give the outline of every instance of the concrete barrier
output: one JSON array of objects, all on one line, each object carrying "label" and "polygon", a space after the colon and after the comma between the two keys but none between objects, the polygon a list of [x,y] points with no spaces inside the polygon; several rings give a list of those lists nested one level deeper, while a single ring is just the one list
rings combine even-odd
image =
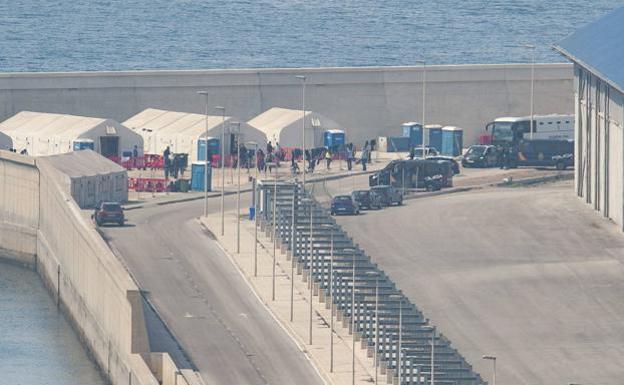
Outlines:
[{"label": "concrete barrier", "polygon": [[[22,110],[30,110],[104,117],[123,121],[148,107],[204,113],[204,99],[197,97],[196,90],[208,90],[214,103],[225,106],[229,114],[248,120],[272,107],[301,108],[301,87],[294,74],[307,75],[306,106],[334,120],[346,128],[348,135],[360,145],[366,139],[381,136],[401,136],[401,123],[421,119],[422,66],[408,67],[384,67],[220,70],[47,73],[0,73],[0,121]],[[519,64],[498,64],[494,65],[436,65],[427,67],[427,122],[465,128],[464,144],[471,144],[483,130],[486,123],[499,116],[528,115],[530,110],[531,65]],[[568,64],[537,64],[535,70],[535,113],[573,113],[572,65]]]},{"label": "concrete barrier", "polygon": [[[45,162],[38,162],[33,158],[0,151],[0,183],[2,194],[0,198],[0,238],[9,258],[33,265],[48,288],[53,294],[58,306],[65,311],[90,354],[112,384],[156,385],[163,382],[163,376],[170,378],[172,372],[179,371],[165,352],[155,362],[149,348],[140,291],[123,266],[111,251],[90,222],[60,183],[61,173]],[[7,240],[6,229],[10,229],[12,238]]]}]

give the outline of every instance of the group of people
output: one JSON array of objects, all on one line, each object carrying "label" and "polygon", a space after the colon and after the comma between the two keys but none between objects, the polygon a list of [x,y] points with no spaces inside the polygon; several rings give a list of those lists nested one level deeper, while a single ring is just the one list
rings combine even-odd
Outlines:
[{"label": "group of people", "polygon": [[[28,153],[26,149],[25,148],[23,149],[18,153],[21,155],[28,155]],[[14,148],[10,148],[8,151],[10,152],[17,153],[17,150]]]},{"label": "group of people", "polygon": [[188,165],[188,160],[185,154],[173,154],[168,145],[163,152],[163,166],[165,178],[166,180],[170,176],[175,179],[178,179],[178,176],[183,177],[184,172]]}]

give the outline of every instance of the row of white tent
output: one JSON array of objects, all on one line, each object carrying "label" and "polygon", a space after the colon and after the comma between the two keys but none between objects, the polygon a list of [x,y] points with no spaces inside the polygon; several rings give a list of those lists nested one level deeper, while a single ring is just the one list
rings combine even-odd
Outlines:
[{"label": "row of white tent", "polygon": [[189,153],[189,160],[196,160],[199,140],[208,137],[220,139],[225,131],[224,149],[229,150],[232,137],[240,132],[239,143],[250,142],[258,143],[260,148],[264,148],[268,141],[287,147],[300,147],[304,118],[307,146],[322,146],[323,132],[330,129],[342,129],[336,122],[315,112],[274,107],[246,122],[231,116],[217,116],[149,108],[121,123],[108,119],[51,113],[23,111],[0,123],[0,149],[15,148],[18,152],[25,149],[32,156],[42,156],[64,153],[79,149],[83,143],[91,143],[93,150],[107,157],[120,157],[133,152],[136,147],[140,156],[145,153],[160,154],[168,145],[173,153]]}]

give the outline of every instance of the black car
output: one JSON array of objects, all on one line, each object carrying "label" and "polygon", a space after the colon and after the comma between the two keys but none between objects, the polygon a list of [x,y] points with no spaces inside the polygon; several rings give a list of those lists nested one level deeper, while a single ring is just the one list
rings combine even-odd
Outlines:
[{"label": "black car", "polygon": [[450,163],[453,174],[456,175],[460,173],[460,169],[459,162],[454,159],[454,158],[447,156],[431,156],[427,158],[428,160],[441,161],[446,161]]},{"label": "black car", "polygon": [[115,223],[120,226],[124,226],[125,219],[123,209],[120,203],[116,202],[103,202],[100,206],[96,207],[95,211],[92,217],[98,226],[108,223]]},{"label": "black car", "polygon": [[382,205],[380,197],[376,194],[372,193],[368,190],[357,190],[352,192],[351,196],[358,204],[361,209],[381,209]]},{"label": "black car", "polygon": [[403,201],[403,195],[401,190],[392,186],[388,185],[380,185],[371,187],[370,191],[375,195],[379,196],[382,206],[390,206],[394,204],[398,205],[402,205]]},{"label": "black car", "polygon": [[489,145],[473,145],[472,147],[471,145],[462,159],[462,167],[493,167],[499,165],[499,152],[495,146]]},{"label": "black car", "polygon": [[331,202],[331,207],[330,209],[331,215],[344,214],[359,215],[359,206],[357,202],[349,195],[341,195],[333,198]]}]

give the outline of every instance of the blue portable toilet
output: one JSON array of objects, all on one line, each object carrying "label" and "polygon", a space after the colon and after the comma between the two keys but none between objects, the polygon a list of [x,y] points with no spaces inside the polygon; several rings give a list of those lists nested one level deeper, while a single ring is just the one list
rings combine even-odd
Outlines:
[{"label": "blue portable toilet", "polygon": [[409,138],[409,146],[412,147],[422,145],[423,133],[422,124],[415,122],[407,122],[402,124],[403,136]]},{"label": "blue portable toilet", "polygon": [[204,138],[199,138],[198,142],[197,161],[204,161],[206,153],[206,142],[207,144],[210,157],[209,161],[212,160],[212,155],[220,155],[220,139],[213,137],[202,137]]},{"label": "blue portable toilet", "polygon": [[428,141],[428,146],[434,148],[441,153],[442,151],[442,125],[433,124],[431,125],[426,125],[425,127],[427,135]]},{"label": "blue portable toilet", "polygon": [[463,129],[458,127],[450,126],[446,126],[442,128],[442,154],[449,156],[458,156],[462,154],[463,142]]},{"label": "blue portable toilet", "polygon": [[204,180],[205,178],[204,173],[207,164],[208,180],[208,186],[207,191],[212,191],[211,186],[211,178],[212,170],[210,162],[206,163],[202,161],[203,162],[193,162],[191,165],[191,189],[194,191],[204,191]]},{"label": "blue portable toilet", "polygon": [[78,151],[87,149],[94,150],[94,141],[90,139],[80,138],[79,138],[73,141],[73,151]]},{"label": "blue portable toilet", "polygon": [[345,135],[344,131],[336,129],[329,129],[324,132],[324,146],[328,148],[333,151],[335,151],[341,148],[345,145]]}]

